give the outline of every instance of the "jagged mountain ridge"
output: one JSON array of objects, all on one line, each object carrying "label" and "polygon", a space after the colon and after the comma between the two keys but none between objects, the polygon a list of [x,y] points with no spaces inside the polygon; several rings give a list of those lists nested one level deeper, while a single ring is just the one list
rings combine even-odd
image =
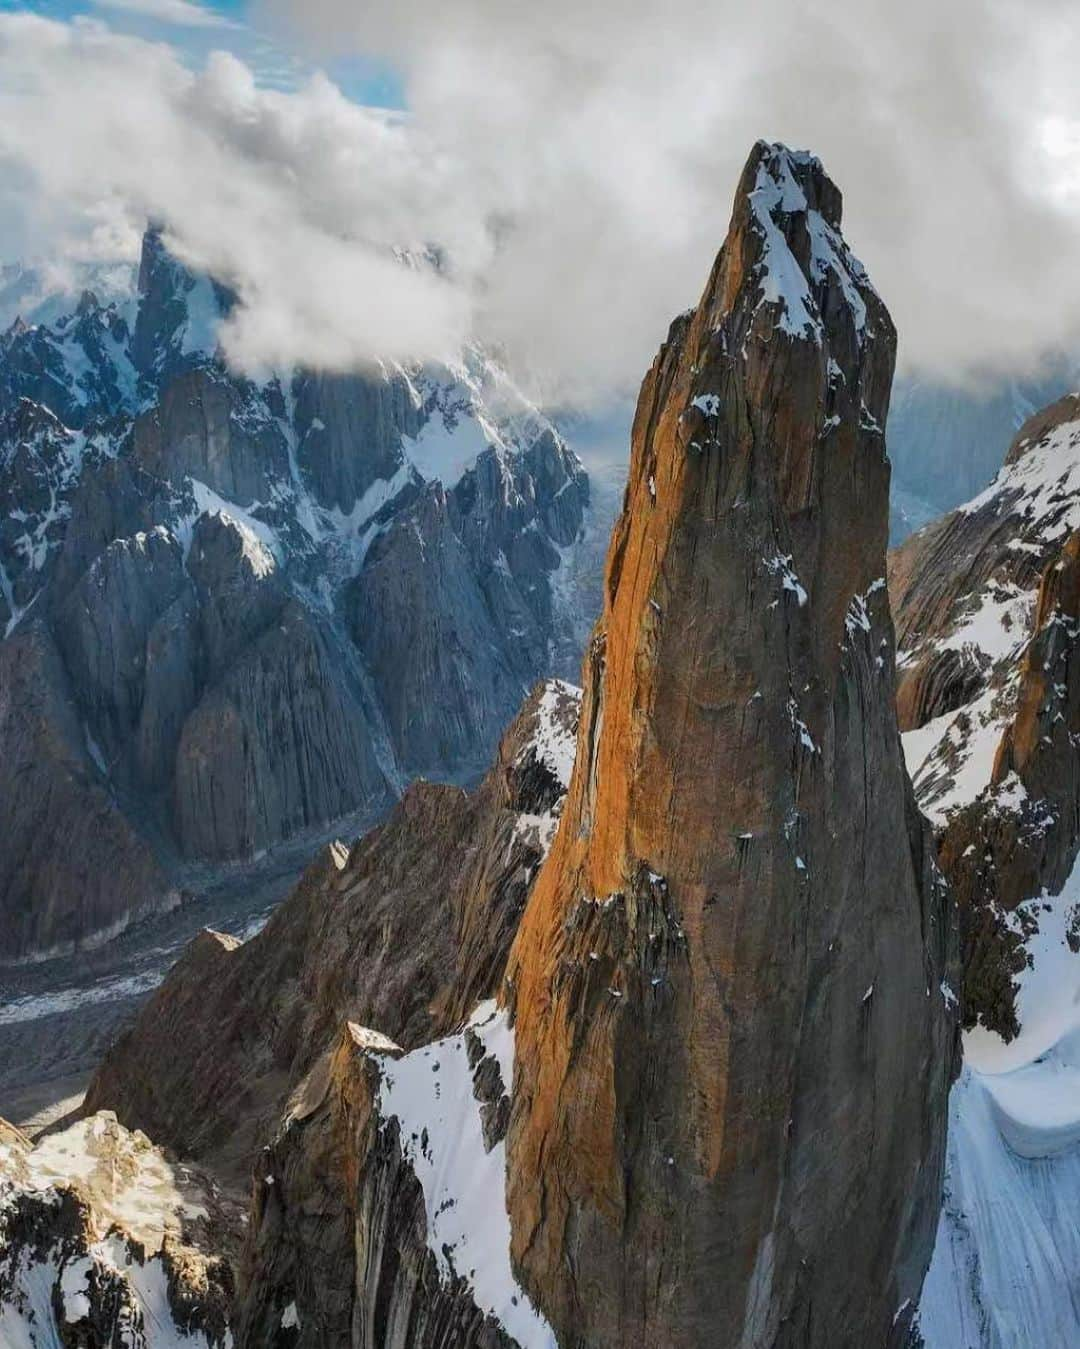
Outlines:
[{"label": "jagged mountain ridge", "polygon": [[[196,940],[103,1063],[88,1092],[86,1112],[114,1109],[127,1126],[144,1127],[180,1156],[197,1157],[230,1184],[248,1180],[254,1160],[257,1178],[233,1321],[236,1344],[275,1344],[283,1328],[296,1330],[295,1343],[386,1345],[408,1323],[416,1344],[510,1345],[479,1302],[470,1277],[446,1279],[454,1259],[429,1225],[423,1186],[412,1169],[418,1145],[386,1132],[376,1104],[381,1079],[367,1057],[372,1051],[410,1057],[438,1098],[444,1082],[430,1048],[442,1038],[461,1073],[452,1079],[466,1107],[476,1077],[476,1127],[495,1150],[505,1127],[506,1107],[499,1104],[513,1077],[472,1039],[501,1031],[506,1018],[472,1017],[474,1032],[459,1029],[477,1004],[496,993],[521,912],[555,829],[572,768],[581,693],[557,680],[536,688],[503,738],[499,755],[480,787],[471,795],[449,785],[415,784],[383,824],[348,849],[336,844],[318,859],[262,932],[243,945],[209,932]],[[466,1177],[468,1192],[485,1212],[491,1212],[492,1191]],[[372,1145],[397,1169],[394,1182],[364,1158]],[[488,1175],[497,1179],[502,1149],[488,1157]],[[363,1031],[357,1020],[383,1025],[384,1032]],[[356,1192],[342,1177],[358,1177],[365,1190]]]},{"label": "jagged mountain ridge", "polygon": [[580,694],[572,686],[549,680],[534,690],[504,736],[495,762],[475,792],[423,781],[412,785],[385,821],[348,849],[338,842],[324,850],[261,932],[244,944],[210,931],[195,940],[100,1066],[87,1092],[86,1110],[113,1109],[121,1119],[186,1157],[215,1158],[218,1166],[246,1179],[259,1140],[271,1131],[286,1095],[338,1037],[344,1020],[379,1026],[382,1033],[409,1049],[456,1029],[478,1001],[493,996],[527,895],[552,836],[572,766]]},{"label": "jagged mountain ridge", "polygon": [[[226,290],[181,268],[154,230],[144,240],[138,295],[127,305],[84,294],[73,312],[33,326],[16,321],[0,341],[0,748],[11,770],[0,775],[0,800],[12,825],[0,877],[6,938],[0,958],[21,957],[107,935],[146,910],[178,902],[190,866],[232,862],[344,816],[381,810],[417,772],[468,779],[486,764],[499,735],[537,676],[576,665],[581,627],[572,586],[559,583],[560,568],[572,572],[588,504],[588,477],[549,421],[522,397],[492,359],[474,348],[455,367],[390,367],[355,377],[291,371],[257,382],[226,371],[214,347],[216,326],[232,302]],[[41,867],[34,844],[41,836],[71,836],[73,846]]]},{"label": "jagged mountain ridge", "polygon": [[896,379],[887,430],[893,473],[890,542],[897,546],[912,533],[982,490],[996,473],[1011,442],[1028,417],[1077,386],[1077,361],[1058,357],[1038,372],[1024,376],[988,377],[974,387],[958,387],[936,382],[925,374]]},{"label": "jagged mountain ridge", "polygon": [[1080,609],[1076,586],[1080,488],[1080,397],[1068,395],[1030,418],[1015,438],[997,478],[978,497],[911,538],[889,559],[900,649],[898,707],[908,760],[922,807],[939,829],[942,864],[958,892],[964,949],[966,1025],[980,1021],[1008,1037],[1017,1033],[1013,979],[1025,961],[1020,949],[1033,916],[1024,906],[1044,890],[1056,895],[1070,874],[1080,841],[1079,682],[1073,669]]},{"label": "jagged mountain ridge", "polygon": [[1024,1349],[1033,1343],[1065,1349],[1080,1337],[1074,1286],[1078,1247],[1072,1215],[1080,1195],[1079,958],[1080,874],[1080,681],[1076,651],[1080,628],[1080,398],[1069,394],[1029,418],[1016,436],[994,481],[972,501],[909,539],[889,560],[900,650],[899,706],[907,755],[921,804],[936,824],[940,862],[958,897],[962,941],[965,1068],[951,1095],[944,1201],[934,1257],[924,1289],[919,1323],[927,1349]]}]

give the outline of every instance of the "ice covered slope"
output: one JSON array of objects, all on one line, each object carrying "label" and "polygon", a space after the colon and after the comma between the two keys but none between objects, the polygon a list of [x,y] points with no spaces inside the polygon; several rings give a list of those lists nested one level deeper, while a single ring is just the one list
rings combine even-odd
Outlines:
[{"label": "ice covered slope", "polygon": [[247,1277],[234,1320],[240,1349],[265,1345],[287,1309],[302,1329],[303,1343],[408,1349],[459,1349],[466,1344],[491,1349],[557,1349],[556,1337],[519,1284],[511,1259],[506,1186],[505,1138],[514,1070],[514,1034],[507,1015],[491,1000],[477,1005],[461,1029],[405,1053],[385,1035],[350,1022],[296,1090],[275,1138],[257,1159],[246,1263]]},{"label": "ice covered slope", "polygon": [[1027,944],[1033,963],[1019,974],[1018,1012],[1022,1030],[1008,1046],[994,1033],[979,1029],[965,1036],[966,1067],[951,1097],[944,1203],[934,1256],[923,1291],[920,1320],[927,1349],[1073,1349],[1080,1341],[1080,1226],[1075,1219],[1080,1203],[1080,960],[1068,946],[1068,931],[1080,899],[1080,868],[1057,897],[1042,904],[1039,934]]},{"label": "ice covered slope", "polygon": [[1070,395],[1027,422],[990,487],[966,506],[915,536],[891,558],[890,577],[901,647],[899,695],[905,750],[921,805],[937,826],[940,861],[959,899],[963,953],[964,1071],[951,1093],[944,1202],[934,1256],[921,1296],[920,1322],[927,1349],[1065,1349],[1080,1342],[1080,1238],[1074,1216],[1080,1203],[1080,873],[1076,864],[1080,824],[1080,399]]},{"label": "ice covered slope", "polygon": [[187,1168],[174,1166],[139,1133],[128,1133],[108,1112],[89,1118],[35,1145],[0,1120],[0,1343],[7,1349],[58,1349],[62,1345],[112,1344],[150,1349],[223,1349],[232,1342],[227,1326],[233,1276],[219,1257],[206,1255],[201,1248],[225,1220],[212,1186]]}]

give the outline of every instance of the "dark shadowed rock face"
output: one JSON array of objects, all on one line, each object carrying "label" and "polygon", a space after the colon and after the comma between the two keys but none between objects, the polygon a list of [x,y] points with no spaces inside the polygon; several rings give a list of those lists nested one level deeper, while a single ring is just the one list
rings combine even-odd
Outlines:
[{"label": "dark shadowed rock face", "polygon": [[420,782],[411,787],[386,821],[348,850],[336,843],[317,860],[262,932],[243,945],[208,931],[196,940],[103,1063],[89,1089],[86,1109],[108,1108],[184,1156],[213,1157],[228,1170],[246,1172],[258,1138],[268,1133],[286,1094],[339,1035],[345,1019],[376,1026],[407,1049],[458,1028],[479,1000],[494,995],[532,881],[549,844],[569,777],[578,712],[577,691],[554,680],[536,689],[503,740],[498,759],[476,792]]},{"label": "dark shadowed rock face", "polygon": [[959,903],[964,971],[963,1005],[966,1026],[980,1021],[1010,1039],[1018,1030],[1015,977],[1026,962],[1025,944],[1038,928],[1038,898],[1059,893],[1076,861],[1080,803],[1080,684],[1075,649],[1080,626],[1080,508],[1080,399],[1071,394],[1031,417],[1016,438],[996,479],[979,497],[913,537],[890,557],[890,582],[901,649],[898,704],[908,759],[921,805],[938,827],[940,861]]},{"label": "dark shadowed rock face", "polygon": [[739,184],[730,231],[697,310],[677,319],[640,392],[626,505],[609,550],[605,610],[588,655],[576,769],[561,826],[513,944],[505,999],[516,1020],[514,1091],[506,1160],[513,1257],[528,1291],[566,1346],[621,1344],[784,1346],[886,1345],[905,1337],[936,1231],[956,1023],[950,1005],[951,908],[904,770],[894,706],[893,633],[884,581],[888,477],[883,438],[895,344],[890,317],[840,236],[840,194],[814,158],[759,143]]},{"label": "dark shadowed rock face", "polygon": [[[448,761],[480,770],[490,759],[488,726],[505,724],[513,715],[536,670],[545,666],[557,613],[549,578],[561,567],[560,547],[569,547],[582,529],[587,487],[582,468],[555,436],[545,431],[522,458],[494,449],[484,452],[449,493],[438,483],[429,484],[374,542],[349,593],[350,631],[364,654],[401,757],[414,773],[436,773]],[[490,652],[488,661],[477,661],[479,651]]]},{"label": "dark shadowed rock face", "polygon": [[0,884],[5,952],[75,949],[90,933],[107,934],[148,911],[178,905],[180,898],[163,873],[148,844],[132,828],[105,781],[93,745],[73,711],[68,678],[55,643],[45,625],[28,622],[0,646],[0,738],[5,750],[0,776],[0,817],[4,822],[4,843],[0,851]]},{"label": "dark shadowed rock face", "polygon": [[178,744],[174,796],[176,826],[183,852],[189,857],[227,859],[250,854],[312,824],[313,802],[323,820],[335,819],[356,808],[356,803],[379,798],[384,782],[376,751],[365,731],[365,698],[359,682],[326,630],[305,607],[292,598],[272,624],[238,656],[186,720]]},{"label": "dark shadowed rock face", "polygon": [[[565,443],[484,352],[470,348],[454,366],[401,367],[334,377],[301,370],[258,383],[227,370],[216,350],[216,328],[233,299],[211,280],[186,272],[153,229],[146,235],[137,297],[105,306],[85,295],[74,313],[45,325],[14,324],[0,342],[0,642],[38,624],[50,688],[34,692],[39,715],[59,717],[88,787],[74,794],[55,753],[41,754],[28,792],[4,775],[25,756],[31,708],[10,704],[0,748],[0,792],[19,800],[9,820],[9,886],[0,885],[0,961],[25,958],[55,944],[93,940],[166,903],[211,865],[237,861],[347,817],[378,815],[417,771],[462,781],[482,772],[527,689],[543,674],[577,669],[580,625],[565,575],[574,575],[589,495],[585,472]],[[72,846],[63,865],[28,865],[44,830],[54,827],[62,802]],[[82,899],[62,889],[80,874],[110,877]],[[87,792],[100,804],[85,825],[74,817]]]},{"label": "dark shadowed rock face", "polygon": [[180,375],[166,385],[157,406],[134,420],[134,456],[138,463],[156,477],[181,479],[186,475],[201,482],[224,499],[245,506],[268,498],[273,483],[287,476],[289,467],[286,435],[271,407],[248,382],[224,377],[218,370],[196,369]]},{"label": "dark shadowed rock face", "polygon": [[[349,513],[367,491],[381,481],[389,481],[401,465],[401,435],[416,437],[426,418],[405,372],[396,372],[384,380],[359,380],[345,376],[305,373],[294,384],[297,459],[303,478],[315,499],[325,508]],[[354,450],[359,441],[368,447],[368,453],[360,457]]]}]

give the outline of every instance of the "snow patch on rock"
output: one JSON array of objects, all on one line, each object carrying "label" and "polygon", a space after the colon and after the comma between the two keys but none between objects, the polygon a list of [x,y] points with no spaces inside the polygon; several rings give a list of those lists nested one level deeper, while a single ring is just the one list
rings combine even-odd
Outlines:
[{"label": "snow patch on rock", "polygon": [[[427,1240],[443,1277],[463,1276],[469,1281],[477,1307],[492,1314],[523,1349],[556,1349],[555,1335],[515,1280],[510,1261],[510,1224],[505,1202],[505,1144],[501,1141],[487,1152],[479,1106],[474,1092],[464,1033],[442,1039],[398,1058],[382,1059],[379,1109],[383,1119],[398,1118],[402,1148],[423,1189],[427,1220]],[[514,1035],[506,1012],[491,1001],[479,1004],[467,1025],[498,1063],[505,1089],[513,1082]]]}]

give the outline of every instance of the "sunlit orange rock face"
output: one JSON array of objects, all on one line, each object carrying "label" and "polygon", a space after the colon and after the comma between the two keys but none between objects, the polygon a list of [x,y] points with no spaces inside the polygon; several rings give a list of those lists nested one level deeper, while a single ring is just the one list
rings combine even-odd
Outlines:
[{"label": "sunlit orange rock face", "polygon": [[607,559],[605,608],[588,653],[576,769],[558,836],[513,945],[503,997],[516,1015],[515,1095],[507,1148],[514,1264],[564,1346],[876,1346],[902,1342],[917,1301],[936,1226],[955,1031],[950,988],[953,935],[949,901],[903,767],[896,721],[893,634],[884,580],[889,470],[883,441],[896,338],[888,313],[840,236],[841,196],[816,159],[759,142],[739,182],[730,229],[697,309],[678,317],[643,383],[634,425],[629,486]]}]

